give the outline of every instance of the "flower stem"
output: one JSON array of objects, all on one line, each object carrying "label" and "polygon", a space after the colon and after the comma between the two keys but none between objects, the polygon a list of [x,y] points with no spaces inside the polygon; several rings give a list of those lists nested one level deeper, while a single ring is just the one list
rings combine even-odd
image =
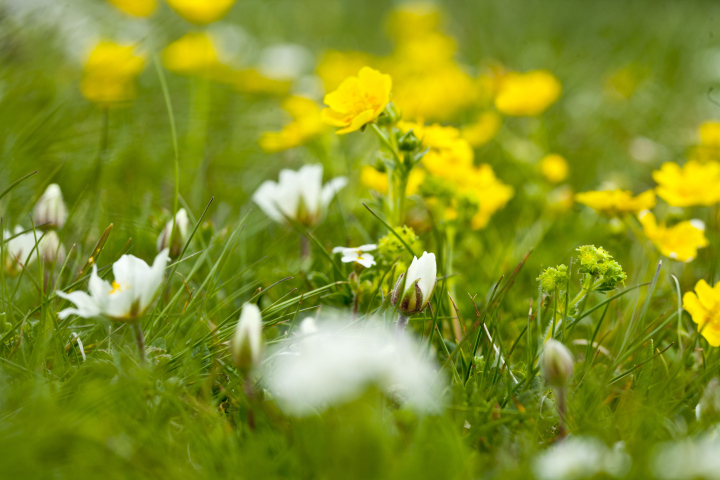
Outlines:
[{"label": "flower stem", "polygon": [[132,324],[134,332],[135,338],[139,351],[141,363],[146,363],[145,345],[144,338],[141,325],[139,321],[137,321]]},{"label": "flower stem", "polygon": [[558,438],[562,439],[567,435],[566,424],[567,402],[566,386],[561,386],[563,387],[556,388],[557,400],[557,406],[559,419],[558,430]]}]

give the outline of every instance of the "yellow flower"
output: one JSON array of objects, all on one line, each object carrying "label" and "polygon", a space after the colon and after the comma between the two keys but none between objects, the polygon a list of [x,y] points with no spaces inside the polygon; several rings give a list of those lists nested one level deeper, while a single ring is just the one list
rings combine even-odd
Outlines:
[{"label": "yellow flower", "polygon": [[261,148],[265,151],[270,153],[290,149],[304,144],[316,138],[323,133],[326,127],[321,119],[319,107],[315,102],[307,98],[296,96],[292,96],[285,99],[282,104],[283,109],[287,111],[294,120],[284,127],[278,132],[267,132],[262,135],[259,141]]},{"label": "yellow flower", "polygon": [[713,288],[703,279],[697,282],[693,292],[686,292],[683,297],[683,308],[691,315],[692,319],[698,326],[698,330],[712,347],[720,346],[720,282],[717,282]]},{"label": "yellow flower", "polygon": [[701,205],[710,206],[720,202],[720,163],[716,161],[709,161],[704,163],[694,160],[690,160],[682,167],[675,163],[669,162],[663,164],[659,170],[652,172],[653,179],[658,183],[657,194],[671,206],[683,207]]},{"label": "yellow flower", "polygon": [[214,67],[218,66],[219,62],[217,54],[211,38],[204,33],[192,32],[186,34],[166,47],[162,53],[162,57],[163,65],[169,70],[175,73],[186,75],[206,74]]},{"label": "yellow flower", "polygon": [[496,108],[503,114],[514,116],[539,116],[559,98],[562,88],[560,82],[547,70],[538,70],[525,73],[510,72],[504,75],[501,79],[498,92],[495,101]]},{"label": "yellow flower", "polygon": [[651,189],[633,197],[631,191],[617,190],[608,190],[606,191],[589,191],[576,194],[575,199],[577,202],[592,208],[597,212],[611,216],[618,216],[627,213],[637,213],[654,207],[656,203],[655,194]]},{"label": "yellow flower", "polygon": [[390,76],[368,67],[362,67],[359,72],[357,77],[353,76],[345,79],[335,91],[328,94],[324,97],[324,102],[329,108],[323,109],[321,113],[323,120],[326,124],[342,128],[335,133],[343,134],[352,132],[375,120],[384,110],[389,100],[392,81]]},{"label": "yellow flower", "polygon": [[476,230],[484,228],[489,222],[491,216],[499,210],[505,207],[507,203],[514,195],[514,189],[510,186],[503,183],[496,177],[491,166],[487,164],[482,164],[467,171],[467,181],[460,185],[461,189],[468,194],[478,202],[478,210],[471,222],[471,227]]},{"label": "yellow flower", "polygon": [[648,211],[643,211],[639,215],[640,222],[648,239],[660,250],[661,254],[669,258],[685,262],[690,262],[696,258],[698,249],[708,245],[708,241],[704,234],[705,226],[700,220],[683,221],[671,227],[666,227],[664,221],[658,225],[654,215]]},{"label": "yellow flower", "polygon": [[460,136],[460,131],[453,127],[436,124],[425,126],[421,124],[410,122],[399,122],[398,127],[401,131],[406,132],[412,130],[416,137],[421,140],[423,146],[429,149],[422,159],[422,164],[427,170],[435,175],[452,180],[458,180],[464,176],[464,169],[472,166],[474,154],[472,148],[468,142]]},{"label": "yellow flower", "polygon": [[720,121],[709,121],[704,123],[698,128],[698,132],[700,140],[701,145],[720,147]]},{"label": "yellow flower", "polygon": [[501,125],[501,118],[496,112],[488,111],[481,114],[476,121],[462,128],[461,133],[462,137],[473,147],[479,147],[487,143],[495,137],[500,129]]},{"label": "yellow flower", "polygon": [[425,34],[434,31],[438,27],[440,20],[440,12],[435,5],[428,3],[413,3],[402,5],[396,9],[389,15],[388,26],[391,35],[398,40],[403,40]]},{"label": "yellow flower", "polygon": [[[388,176],[386,172],[381,172],[369,165],[365,165],[361,168],[360,177],[360,181],[362,185],[379,193],[384,194],[388,193]],[[408,182],[406,188],[406,196],[410,196],[416,194],[425,177],[425,172],[415,167],[409,174]]]},{"label": "yellow flower", "polygon": [[112,4],[127,14],[138,17],[148,17],[153,14],[157,7],[157,0],[107,0]]},{"label": "yellow flower", "polygon": [[137,95],[135,80],[144,67],[145,62],[142,57],[133,53],[135,46],[124,46],[108,41],[99,42],[91,53],[84,67],[80,87],[81,92],[89,101],[108,106],[130,101]]},{"label": "yellow flower", "polygon": [[330,92],[336,90],[345,79],[353,75],[365,66],[373,64],[375,62],[369,54],[362,52],[343,52],[331,50],[325,53],[319,63],[316,70],[323,83],[326,92]]},{"label": "yellow flower", "polygon": [[[540,170],[545,179],[551,183],[559,183],[566,179],[568,175],[568,164],[564,157],[558,154],[549,154],[540,160]],[[643,207],[647,209],[652,207]]]},{"label": "yellow flower", "polygon": [[218,20],[225,16],[230,9],[234,4],[236,0],[166,0],[169,6],[185,19],[196,24],[208,24]]}]

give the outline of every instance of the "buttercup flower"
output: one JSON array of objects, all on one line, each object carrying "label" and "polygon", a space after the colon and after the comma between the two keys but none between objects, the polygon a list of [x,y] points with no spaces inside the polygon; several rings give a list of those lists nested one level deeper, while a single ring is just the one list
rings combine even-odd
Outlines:
[{"label": "buttercup flower", "polygon": [[487,143],[495,137],[500,129],[502,122],[500,117],[496,112],[488,111],[480,115],[475,122],[467,125],[462,128],[461,133],[462,137],[473,147],[479,147]]},{"label": "buttercup flower", "polygon": [[237,368],[246,373],[259,364],[261,359],[262,349],[262,319],[260,310],[255,304],[247,303],[243,307],[233,338],[231,344],[231,351],[233,362]]},{"label": "buttercup flower", "polygon": [[173,220],[168,221],[159,236],[156,242],[157,249],[159,252],[167,248],[171,257],[175,257],[179,255],[188,239],[190,224],[187,213],[184,208],[180,208],[175,216],[175,231],[172,237],[172,243],[170,243],[170,239],[173,228]]},{"label": "buttercup flower", "polygon": [[323,169],[322,165],[307,165],[296,171],[285,169],[280,171],[278,182],[266,180],[253,195],[253,199],[268,216],[278,222],[285,222],[287,217],[308,226],[317,223],[334,197],[347,183],[347,177],[336,177],[323,186],[322,181]]},{"label": "buttercup flower", "polygon": [[538,70],[525,73],[511,72],[504,75],[501,79],[498,92],[495,101],[496,108],[503,114],[514,116],[539,116],[559,98],[562,88],[560,82],[547,70]]},{"label": "buttercup flower", "polygon": [[698,133],[700,140],[701,145],[717,147],[720,147],[720,121],[709,121],[702,124],[698,129]]},{"label": "buttercup flower", "polygon": [[209,24],[223,18],[234,4],[236,0],[166,0],[169,6],[185,19],[196,24]]},{"label": "buttercup flower", "polygon": [[154,13],[157,7],[157,0],[107,0],[119,9],[128,14],[137,17],[148,17]]},{"label": "buttercup flower", "polygon": [[289,113],[294,120],[277,132],[267,132],[262,135],[259,141],[261,148],[267,152],[275,152],[290,149],[304,144],[320,136],[327,128],[321,118],[320,110],[315,102],[307,98],[296,96],[291,96],[284,100],[282,104],[283,109]]},{"label": "buttercup flower", "polygon": [[544,178],[551,183],[559,183],[566,179],[568,174],[568,164],[563,156],[556,154],[550,154],[541,159],[540,164],[540,170]]},{"label": "buttercup flower", "polygon": [[43,225],[47,228],[62,228],[67,218],[67,210],[60,187],[56,184],[50,184],[45,191],[36,204],[33,211],[34,216],[34,220],[37,225]]},{"label": "buttercup flower", "polygon": [[701,205],[710,206],[720,202],[720,162],[710,161],[703,163],[696,160],[690,160],[682,167],[675,163],[671,162],[664,163],[659,170],[652,172],[653,179],[658,183],[657,194],[671,206],[683,207]]},{"label": "buttercup flower", "polygon": [[437,267],[434,253],[430,253],[424,252],[420,259],[414,256],[411,264],[406,273],[401,274],[398,279],[393,290],[391,298],[391,303],[396,306],[401,313],[407,316],[414,315],[422,312],[429,302],[434,291],[436,284]]},{"label": "buttercup flower", "polygon": [[134,53],[135,47],[131,45],[125,46],[107,41],[98,43],[88,58],[83,71],[80,87],[81,92],[88,100],[106,106],[115,105],[132,100],[137,95],[135,80],[144,67],[145,62],[142,57]]},{"label": "buttercup flower", "polygon": [[330,126],[343,127],[335,133],[340,134],[350,133],[373,121],[382,113],[389,101],[392,80],[390,76],[368,67],[362,67],[357,75],[348,78],[341,83],[337,90],[326,95],[323,102],[329,106],[321,111],[323,121]]},{"label": "buttercup flower", "polygon": [[373,244],[368,244],[356,248],[338,247],[333,248],[333,253],[341,253],[342,255],[341,261],[344,263],[358,263],[367,269],[376,264],[373,254],[366,253],[377,249],[377,245]]},{"label": "buttercup flower", "polygon": [[655,195],[652,190],[646,191],[634,197],[630,191],[618,190],[608,190],[604,191],[589,191],[576,194],[575,199],[578,202],[594,209],[597,213],[601,213],[610,216],[619,216],[623,214],[630,213],[636,214],[644,210],[648,210],[654,207],[656,203]]},{"label": "buttercup flower", "polygon": [[694,322],[698,325],[698,329],[712,347],[720,346],[720,282],[717,282],[713,288],[703,279],[697,282],[693,292],[686,292],[683,296],[683,307],[691,316]]},{"label": "buttercup flower", "polygon": [[32,231],[22,233],[25,229],[20,226],[16,226],[13,233],[5,231],[3,237],[5,242],[4,249],[5,253],[4,264],[5,270],[11,274],[17,274],[23,269],[21,268],[30,266],[37,258],[35,236]]},{"label": "buttercup flower", "polygon": [[89,282],[89,294],[79,291],[75,291],[68,293],[57,291],[57,295],[70,301],[75,304],[75,308],[68,308],[61,311],[58,315],[61,320],[71,315],[77,315],[84,318],[96,317],[101,315],[115,321],[132,322],[145,313],[154,300],[163,281],[165,269],[169,258],[167,248],[157,255],[152,266],[132,255],[123,255],[112,267],[114,279],[112,284],[100,278],[97,273],[97,266],[93,264],[93,268]]},{"label": "buttercup flower", "polygon": [[[388,173],[381,172],[369,165],[365,165],[361,168],[360,175],[360,180],[361,184],[380,193],[385,194],[389,191]],[[425,171],[417,168],[413,168],[409,175],[406,187],[406,196],[410,196],[416,194],[426,175]]]},{"label": "buttercup flower", "polygon": [[696,258],[698,249],[706,247],[709,243],[704,234],[705,226],[703,222],[697,219],[681,222],[671,227],[666,227],[664,221],[658,225],[655,217],[650,211],[643,211],[639,215],[640,222],[648,239],[660,250],[661,254],[669,258],[685,262],[690,262]]},{"label": "buttercup flower", "polygon": [[162,61],[164,66],[172,72],[184,75],[207,75],[212,73],[212,70],[220,65],[217,53],[211,37],[204,33],[194,32],[186,34],[177,40],[168,45],[162,52]]},{"label": "buttercup flower", "polygon": [[368,54],[364,52],[357,52],[353,51],[345,52],[331,50],[326,52],[321,59],[316,69],[318,75],[322,81],[326,92],[330,92],[336,90],[345,79],[354,75],[361,69],[366,66],[375,64],[373,58]]}]

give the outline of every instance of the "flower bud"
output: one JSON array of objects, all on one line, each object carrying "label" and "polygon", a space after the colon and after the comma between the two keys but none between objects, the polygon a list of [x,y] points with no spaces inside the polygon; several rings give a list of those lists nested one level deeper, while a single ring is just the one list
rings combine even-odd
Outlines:
[{"label": "flower bud", "polygon": [[36,204],[34,210],[34,215],[36,224],[45,228],[62,228],[67,218],[67,210],[60,187],[56,184],[50,184],[45,191]]},{"label": "flower bud", "polygon": [[41,259],[48,264],[60,264],[64,263],[66,256],[66,251],[55,231],[48,231],[43,237],[38,244]]},{"label": "flower bud", "polygon": [[433,253],[424,252],[420,259],[414,257],[412,262],[406,273],[400,275],[391,294],[391,303],[398,308],[399,311],[406,316],[414,315],[422,312],[429,302],[436,284],[436,279],[437,267],[435,257]]},{"label": "flower bud", "polygon": [[236,366],[243,374],[247,374],[253,367],[259,364],[261,356],[262,346],[262,319],[260,309],[254,304],[246,304],[243,308],[231,344],[231,352],[233,361]]},{"label": "flower bud", "polygon": [[572,377],[574,361],[571,352],[561,342],[551,339],[545,343],[540,364],[543,375],[545,377],[546,383],[554,387],[564,387]]},{"label": "flower bud", "polygon": [[171,257],[175,257],[179,256],[188,238],[189,220],[185,209],[181,207],[176,214],[175,219],[175,228],[173,231],[173,220],[168,221],[166,225],[160,234],[157,240],[157,248],[159,252],[169,247]]}]

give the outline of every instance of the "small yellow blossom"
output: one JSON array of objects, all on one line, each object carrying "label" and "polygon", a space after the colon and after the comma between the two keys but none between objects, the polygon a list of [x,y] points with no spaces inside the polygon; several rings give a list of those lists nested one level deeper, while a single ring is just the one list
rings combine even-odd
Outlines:
[{"label": "small yellow blossom", "polygon": [[211,23],[223,18],[234,4],[236,0],[166,0],[169,6],[185,19],[193,23],[202,25]]},{"label": "small yellow blossom", "polygon": [[436,124],[426,126],[418,123],[400,121],[398,127],[401,131],[406,132],[412,130],[415,135],[429,151],[422,157],[422,165],[433,174],[448,179],[459,179],[463,177],[464,169],[473,166],[473,149],[468,142],[460,136],[460,131],[453,127]]},{"label": "small yellow blossom", "polygon": [[502,122],[500,116],[496,113],[492,111],[488,111],[481,114],[476,121],[462,128],[461,133],[462,137],[467,140],[472,147],[479,147],[486,144],[495,137],[500,129]]},{"label": "small yellow blossom", "polygon": [[648,211],[643,211],[639,215],[640,222],[648,239],[660,250],[661,254],[669,258],[685,262],[690,262],[696,258],[698,249],[705,247],[709,244],[704,234],[705,226],[700,220],[683,221],[671,227],[666,227],[664,222],[658,224],[654,215]]},{"label": "small yellow blossom", "polygon": [[391,13],[388,20],[388,28],[394,39],[403,40],[423,35],[436,30],[440,22],[440,12],[435,5],[428,3],[412,3],[400,6]]},{"label": "small yellow blossom", "polygon": [[[379,193],[386,194],[389,188],[387,173],[381,172],[369,165],[365,165],[361,168],[360,177],[360,181],[362,185]],[[414,195],[418,193],[419,187],[422,183],[425,177],[426,173],[422,170],[418,168],[414,168],[409,175],[406,187],[406,196]]]},{"label": "small yellow blossom", "polygon": [[675,163],[671,162],[664,163],[659,170],[652,172],[653,179],[658,183],[657,194],[671,206],[683,207],[700,205],[710,206],[720,202],[720,162],[710,161],[703,163],[696,160],[690,160],[682,167]]},{"label": "small yellow blossom", "polygon": [[283,109],[289,113],[294,120],[277,132],[265,132],[258,141],[263,150],[270,153],[290,149],[304,144],[316,138],[324,132],[326,127],[322,121],[319,107],[313,100],[298,96],[292,96],[285,99],[282,104]]},{"label": "small yellow blossom", "polygon": [[[569,167],[565,158],[558,154],[549,154],[540,160],[540,170],[545,179],[551,183],[559,183],[567,179]],[[648,209],[652,207],[644,207]]]},{"label": "small yellow blossom", "polygon": [[340,134],[350,133],[373,121],[382,113],[389,101],[392,80],[390,76],[368,67],[362,67],[359,72],[357,77],[353,76],[348,78],[341,83],[337,90],[326,95],[323,102],[330,107],[323,109],[321,113],[323,120],[326,124],[342,128],[335,133]]},{"label": "small yellow blossom", "polygon": [[135,47],[131,45],[125,46],[108,41],[99,42],[91,53],[84,67],[80,87],[82,94],[90,101],[107,106],[114,105],[132,100],[137,94],[136,79],[144,67],[145,61],[142,57],[134,53]]},{"label": "small yellow blossom", "polygon": [[484,228],[489,222],[491,216],[501,209],[505,207],[507,203],[514,195],[514,189],[510,186],[503,183],[496,177],[491,166],[487,164],[483,164],[470,170],[467,176],[467,181],[460,186],[478,202],[478,210],[471,222],[471,227],[476,230]]},{"label": "small yellow blossom", "polygon": [[154,13],[157,7],[157,0],[107,0],[112,4],[127,14],[138,17],[148,17]]},{"label": "small yellow blossom", "polygon": [[368,53],[351,51],[345,52],[331,50],[324,53],[318,65],[316,70],[323,83],[326,92],[330,92],[336,90],[345,79],[356,74],[359,70],[365,66],[375,64],[374,60]]},{"label": "small yellow blossom", "polygon": [[701,145],[720,147],[720,121],[709,121],[702,124],[698,129],[698,133],[700,140]]},{"label": "small yellow blossom", "polygon": [[683,308],[691,315],[692,319],[698,326],[698,330],[712,347],[720,346],[720,282],[717,282],[713,288],[703,279],[697,282],[693,292],[686,292],[683,297]]},{"label": "small yellow blossom", "polygon": [[523,73],[511,72],[504,75],[501,79],[498,92],[495,101],[496,108],[503,114],[514,116],[539,116],[559,98],[562,88],[560,83],[554,75],[545,69]]},{"label": "small yellow blossom", "polygon": [[608,190],[606,191],[589,191],[576,194],[575,199],[578,202],[594,209],[597,213],[601,213],[610,216],[617,216],[628,213],[632,213],[636,214],[644,210],[652,209],[656,204],[655,193],[651,190],[646,191],[634,197],[630,191],[618,190]]},{"label": "small yellow blossom", "polygon": [[219,65],[219,62],[215,47],[210,37],[204,33],[193,32],[186,34],[177,40],[168,45],[162,52],[162,57],[163,65],[172,72],[184,75],[189,75],[206,74]]}]

